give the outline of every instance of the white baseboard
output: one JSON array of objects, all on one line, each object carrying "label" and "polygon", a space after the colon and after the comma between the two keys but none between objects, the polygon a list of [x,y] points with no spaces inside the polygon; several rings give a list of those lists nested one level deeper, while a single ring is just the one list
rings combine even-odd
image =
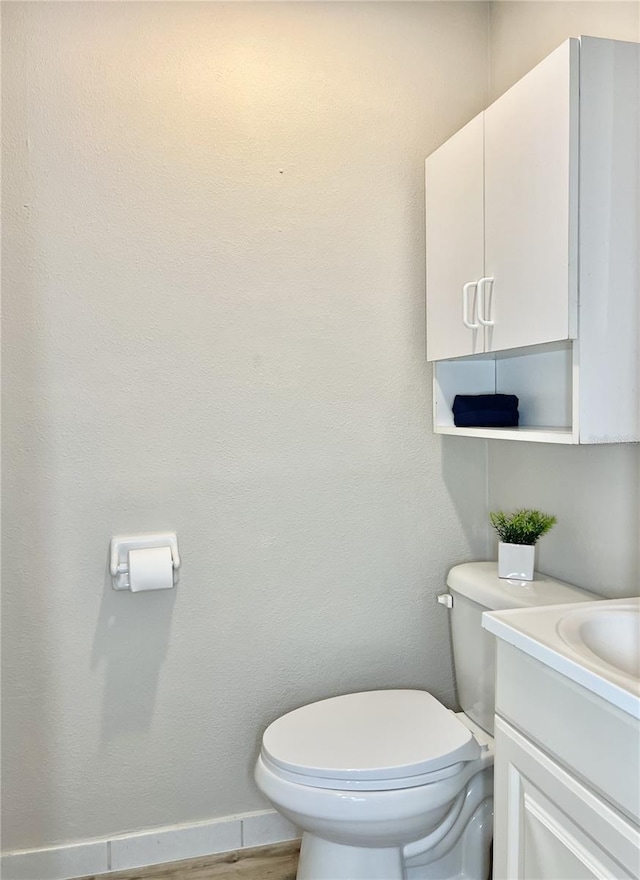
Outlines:
[{"label": "white baseboard", "polygon": [[105,839],[87,840],[61,846],[3,853],[0,859],[0,877],[4,880],[71,880],[78,877],[142,867],[297,839],[300,835],[300,831],[274,811],[260,811],[186,825],[167,826]]}]

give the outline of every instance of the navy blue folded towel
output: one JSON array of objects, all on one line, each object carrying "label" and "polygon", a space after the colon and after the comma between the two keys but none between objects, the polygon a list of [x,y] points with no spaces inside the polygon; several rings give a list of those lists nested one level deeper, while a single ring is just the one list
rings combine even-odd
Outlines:
[{"label": "navy blue folded towel", "polygon": [[455,427],[517,427],[519,422],[518,403],[518,397],[510,394],[481,394],[479,395],[456,395],[453,404],[453,414]]}]

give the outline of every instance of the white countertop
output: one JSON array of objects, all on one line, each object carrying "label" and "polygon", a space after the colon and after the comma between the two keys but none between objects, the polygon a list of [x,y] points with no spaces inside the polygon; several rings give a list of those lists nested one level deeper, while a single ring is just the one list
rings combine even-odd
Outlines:
[{"label": "white countertop", "polygon": [[595,614],[604,609],[633,605],[638,608],[639,598],[624,598],[613,600],[531,608],[521,608],[504,611],[485,612],[482,619],[484,628],[496,636],[601,697],[611,704],[636,718],[640,718],[640,677],[626,674],[605,662],[586,648],[579,650],[565,642],[558,631],[559,624],[575,611],[583,612],[592,609]]}]

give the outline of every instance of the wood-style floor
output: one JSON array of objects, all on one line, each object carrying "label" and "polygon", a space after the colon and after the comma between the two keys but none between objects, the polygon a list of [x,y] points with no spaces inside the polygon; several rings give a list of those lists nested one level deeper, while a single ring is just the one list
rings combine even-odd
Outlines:
[{"label": "wood-style floor", "polygon": [[86,877],[80,880],[295,880],[299,853],[299,841],[241,850],[183,861]]}]

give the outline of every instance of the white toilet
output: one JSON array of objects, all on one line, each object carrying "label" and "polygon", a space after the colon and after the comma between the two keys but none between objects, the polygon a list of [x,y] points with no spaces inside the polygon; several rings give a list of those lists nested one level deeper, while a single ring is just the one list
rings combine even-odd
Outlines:
[{"label": "white toilet", "polygon": [[275,721],[266,729],[255,771],[256,784],[280,812],[303,831],[297,880],[488,880],[492,831],[494,675],[494,640],[481,626],[482,611],[593,600],[594,595],[538,574],[533,582],[499,580],[494,561],[458,565],[449,572],[451,627],[459,701],[464,711],[455,715],[424,690],[378,690],[335,697],[298,708]]}]

